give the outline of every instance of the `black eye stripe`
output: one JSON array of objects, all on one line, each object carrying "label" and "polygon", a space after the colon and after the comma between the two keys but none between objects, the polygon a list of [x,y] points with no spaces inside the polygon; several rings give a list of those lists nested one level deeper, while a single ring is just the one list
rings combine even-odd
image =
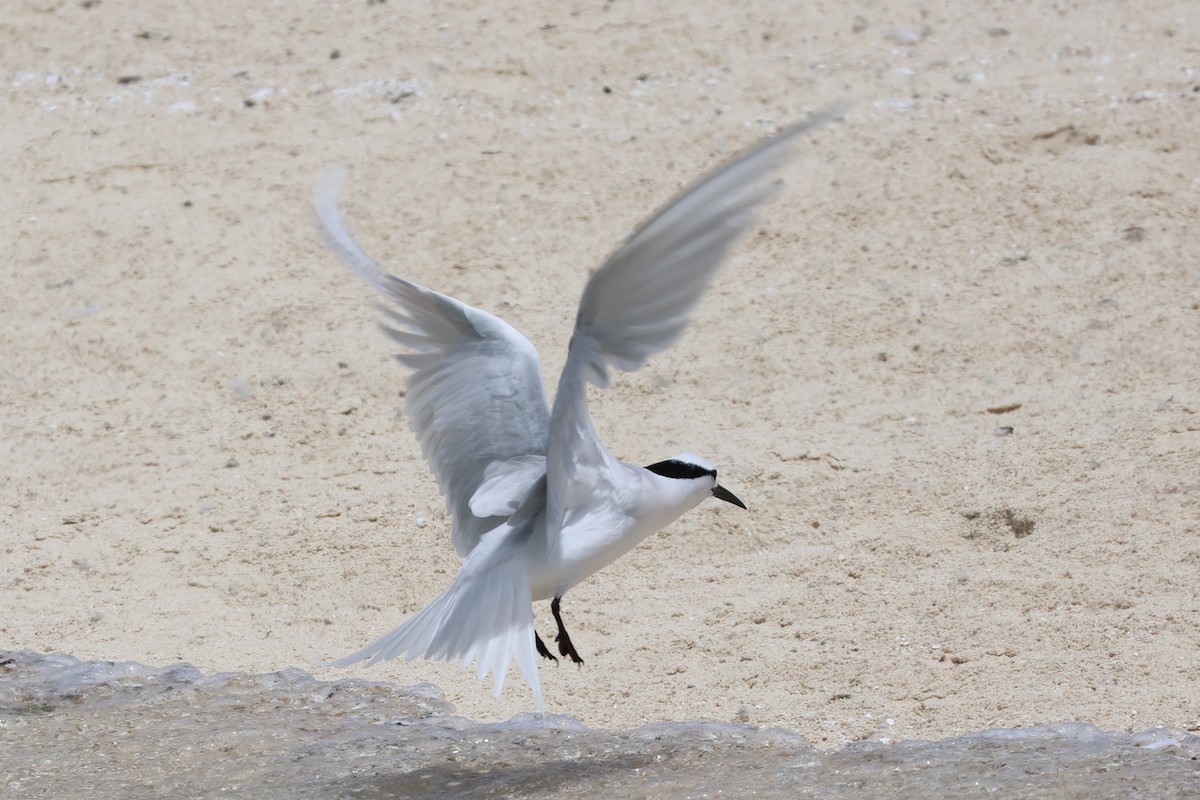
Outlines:
[{"label": "black eye stripe", "polygon": [[705,476],[716,477],[716,469],[707,469],[698,465],[674,459],[669,459],[645,467],[647,470],[668,478],[681,479],[693,479]]}]

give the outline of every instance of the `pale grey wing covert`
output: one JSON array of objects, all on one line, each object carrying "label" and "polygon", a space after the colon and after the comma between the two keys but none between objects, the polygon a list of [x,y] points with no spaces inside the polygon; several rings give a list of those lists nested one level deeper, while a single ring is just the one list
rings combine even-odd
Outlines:
[{"label": "pale grey wing covert", "polygon": [[523,335],[495,316],[388,273],[362,251],[349,233],[337,205],[338,181],[326,177],[316,203],[318,228],[329,246],[353,269],[383,293],[390,303],[383,306],[391,324],[383,328],[404,349],[396,358],[410,369],[404,406],[452,515],[454,547],[462,556],[470,552],[485,534],[511,514],[544,472],[549,413],[537,351]]},{"label": "pale grey wing covert", "polygon": [[683,332],[692,311],[737,238],[752,226],[755,209],[778,190],[778,184],[765,181],[783,166],[796,139],[842,113],[840,106],[818,113],[737,158],[693,184],[638,229],[589,279],[582,296],[566,364],[560,378],[551,417],[547,456],[548,493],[547,526],[548,546],[553,549],[569,504],[575,471],[601,465],[609,457],[594,433],[587,410],[586,382],[607,387],[609,366],[625,371],[637,371],[651,355],[669,348]]}]

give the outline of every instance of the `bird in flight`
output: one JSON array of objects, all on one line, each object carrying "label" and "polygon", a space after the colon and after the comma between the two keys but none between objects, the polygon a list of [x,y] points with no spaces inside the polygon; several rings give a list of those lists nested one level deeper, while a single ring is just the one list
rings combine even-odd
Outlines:
[{"label": "bird in flight", "polygon": [[492,673],[495,695],[500,694],[510,663],[515,660],[540,710],[545,710],[536,656],[557,660],[533,627],[532,602],[548,599],[558,629],[554,641],[559,655],[583,663],[563,623],[560,604],[565,592],[711,496],[745,509],[744,503],[718,483],[715,466],[687,452],[642,468],[616,460],[599,439],[589,417],[586,386],[607,387],[611,368],[633,372],[678,340],[692,311],[736,240],[752,226],[755,211],[780,188],[776,176],[799,138],[841,113],[836,107],[817,114],[745,152],[691,186],[639,227],[586,282],[552,408],[547,400],[537,351],[523,335],[496,316],[388,273],[359,249],[337,208],[337,182],[326,182],[316,201],[317,226],[329,248],[385,296],[386,332],[401,347],[397,359],[409,370],[405,408],[452,516],[452,542],[464,561],[449,588],[403,625],[362,649],[327,666],[345,666],[397,657],[456,660],[464,667],[475,661],[479,680]]}]

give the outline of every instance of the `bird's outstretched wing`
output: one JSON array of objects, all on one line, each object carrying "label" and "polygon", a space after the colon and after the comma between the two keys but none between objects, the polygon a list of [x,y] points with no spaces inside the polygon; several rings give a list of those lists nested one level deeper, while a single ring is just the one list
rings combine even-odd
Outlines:
[{"label": "bird's outstretched wing", "polygon": [[396,358],[411,370],[407,383],[406,412],[447,501],[453,522],[453,544],[461,556],[470,552],[485,534],[510,516],[535,482],[544,474],[549,413],[537,351],[523,335],[495,316],[387,273],[360,249],[344,223],[337,202],[338,179],[327,177],[316,200],[317,226],[325,241],[351,268],[377,288],[389,302],[382,306],[391,324],[383,328],[403,348]]},{"label": "bird's outstretched wing", "polygon": [[841,113],[841,107],[824,110],[745,153],[693,184],[645,223],[592,275],[583,292],[566,364],[561,375],[551,417],[547,456],[548,492],[547,529],[549,545],[554,548],[566,512],[577,496],[582,502],[590,488],[585,472],[593,466],[598,475],[609,457],[593,431],[587,411],[586,382],[607,387],[610,366],[629,372],[639,369],[649,357],[670,347],[685,329],[688,314],[695,306],[737,238],[751,227],[756,209],[777,191],[779,185],[766,182],[785,163],[795,140]]}]

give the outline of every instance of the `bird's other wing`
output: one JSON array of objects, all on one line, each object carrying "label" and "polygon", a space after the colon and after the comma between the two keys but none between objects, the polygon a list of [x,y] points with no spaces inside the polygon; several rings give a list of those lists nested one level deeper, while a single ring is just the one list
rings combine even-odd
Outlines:
[{"label": "bird's other wing", "polygon": [[337,204],[338,178],[326,178],[316,200],[317,227],[327,244],[353,270],[377,288],[387,298],[385,332],[403,348],[396,358],[409,369],[405,409],[452,514],[454,547],[462,556],[471,551],[485,534],[513,512],[544,471],[549,413],[537,351],[523,335],[495,316],[401,278],[388,274],[359,248],[344,223]]},{"label": "bird's other wing", "polygon": [[669,348],[684,330],[689,315],[737,238],[752,226],[755,210],[778,190],[778,184],[766,181],[784,165],[797,139],[842,113],[839,106],[814,115],[734,159],[691,185],[639,228],[589,279],[581,299],[567,361],[560,379],[551,418],[548,448],[548,540],[553,548],[569,499],[576,470],[609,458],[592,430],[587,411],[586,382],[607,387],[609,366],[630,372],[639,369],[651,355]]},{"label": "bird's other wing", "polygon": [[763,183],[786,163],[796,140],[843,112],[840,106],[820,112],[738,156],[691,185],[646,222],[595,272],[586,285],[578,311],[570,354],[589,381],[603,388],[608,384],[607,366],[627,371],[637,371],[651,355],[669,348],[686,327],[688,311],[697,303],[737,238],[751,228],[755,209],[779,190],[779,183]]}]

